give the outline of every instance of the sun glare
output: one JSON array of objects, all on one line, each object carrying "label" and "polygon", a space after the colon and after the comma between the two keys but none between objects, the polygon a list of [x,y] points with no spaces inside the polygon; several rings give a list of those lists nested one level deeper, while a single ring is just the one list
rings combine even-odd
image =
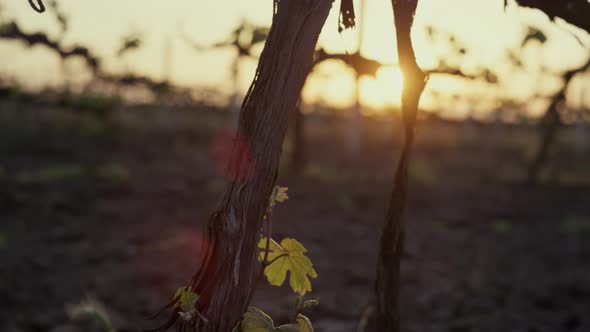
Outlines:
[{"label": "sun glare", "polygon": [[376,78],[365,78],[361,79],[361,102],[365,105],[370,105],[374,108],[382,111],[390,109],[393,107],[399,107],[401,97],[401,93],[403,85],[403,76],[398,67],[385,67],[378,70]]}]

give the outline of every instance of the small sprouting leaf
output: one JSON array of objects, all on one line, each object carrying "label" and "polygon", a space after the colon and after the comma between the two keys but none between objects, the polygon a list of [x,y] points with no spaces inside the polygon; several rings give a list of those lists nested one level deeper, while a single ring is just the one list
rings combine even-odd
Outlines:
[{"label": "small sprouting leaf", "polygon": [[243,316],[242,320],[240,324],[242,332],[273,332],[276,330],[272,318],[265,313],[261,310],[255,307],[249,307],[247,312]]},{"label": "small sprouting leaf", "polygon": [[300,313],[297,317],[297,321],[299,325],[300,329],[301,332],[312,332],[314,331],[311,323],[308,317],[305,316],[301,314]]},{"label": "small sprouting leaf", "polygon": [[197,293],[193,292],[191,288],[187,286],[188,287],[180,287],[176,292],[173,298],[178,298],[177,306],[182,311],[178,314],[185,320],[190,320],[194,315],[196,311],[195,305],[199,297]]},{"label": "small sprouting leaf", "polygon": [[512,223],[510,220],[504,219],[500,219],[495,221],[492,225],[492,228],[494,232],[499,233],[509,233],[512,229]]},{"label": "small sprouting leaf", "polygon": [[[317,274],[310,259],[305,254],[307,251],[303,245],[294,239],[290,238],[286,238],[282,240],[280,245],[271,238],[267,260],[271,263],[263,270],[270,284],[274,286],[281,286],[285,281],[287,272],[290,271],[290,286],[295,293],[302,295],[312,290],[310,278],[316,278]],[[260,254],[264,259],[267,240],[264,238],[259,241],[259,248],[264,249]]]},{"label": "small sprouting leaf", "polygon": [[288,196],[287,192],[289,187],[285,187],[275,186],[272,191],[271,196],[270,194],[269,205],[270,207],[274,207],[277,203],[281,203],[287,200]]},{"label": "small sprouting leaf", "polygon": [[311,307],[319,305],[319,298],[314,298],[316,299],[312,299],[304,301],[303,304],[302,309],[307,309]]}]

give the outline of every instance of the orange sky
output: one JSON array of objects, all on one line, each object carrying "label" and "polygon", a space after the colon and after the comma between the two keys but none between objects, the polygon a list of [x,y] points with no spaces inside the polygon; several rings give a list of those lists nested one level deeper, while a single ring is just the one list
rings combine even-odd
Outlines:
[{"label": "orange sky", "polygon": [[[163,49],[167,44],[172,46],[172,79],[180,85],[215,87],[227,93],[231,90],[230,64],[234,55],[233,50],[220,50],[200,54],[195,52],[182,41],[179,33],[180,25],[197,41],[205,43],[223,40],[243,17],[259,24],[269,24],[272,5],[272,0],[218,0],[214,1],[196,0],[102,0],[98,1],[70,0],[57,0],[70,17],[71,28],[63,41],[68,44],[79,42],[90,46],[105,59],[109,70],[118,71],[128,69],[161,78],[163,69]],[[525,51],[525,63],[534,69],[541,63],[556,72],[582,64],[588,54],[566,30],[573,30],[586,45],[590,45],[590,36],[564,24],[550,24],[545,16],[535,11],[511,7],[505,13],[502,0],[420,0],[413,37],[419,63],[424,67],[431,66],[444,48],[432,46],[425,34],[425,26],[430,25],[454,34],[472,50],[465,68],[476,65],[493,68],[510,78],[507,85],[500,88],[443,77],[432,77],[428,88],[440,91],[444,97],[456,94],[465,97],[459,102],[433,99],[428,92],[423,99],[423,106],[427,108],[442,107],[453,116],[462,116],[473,110],[483,112],[489,108],[494,97],[503,95],[524,99],[538,90],[548,95],[559,86],[559,80],[528,73],[510,73],[510,67],[500,58],[507,47],[517,47],[520,43],[527,24],[533,24],[543,29],[550,39],[544,46],[530,44]],[[25,52],[20,44],[2,42],[0,46],[0,72],[3,77],[13,77],[33,87],[60,83],[62,79],[59,59],[39,47]],[[362,51],[364,55],[386,63],[396,63],[395,42],[391,6],[389,0],[366,0],[366,20]],[[350,70],[338,63],[327,63],[311,76],[303,94],[309,103],[322,102],[337,106],[349,106],[354,100],[354,83]],[[376,80],[364,79],[361,83],[362,103],[375,108],[387,108],[398,104],[402,77],[395,67],[380,69]],[[52,14],[36,14],[25,0],[0,0],[3,19],[15,19],[28,31],[44,30],[56,37],[59,30]],[[334,52],[353,52],[357,49],[358,31],[348,31],[340,35],[337,31],[337,9],[340,3],[336,2],[320,38],[320,45]],[[114,56],[122,38],[131,31],[143,32],[145,46],[122,61]],[[243,89],[247,88],[255,69],[255,61],[246,61],[242,64],[240,81]],[[570,92],[571,103],[576,106],[581,100],[584,79],[575,83]],[[86,79],[82,64],[74,62],[68,68],[80,82]],[[590,97],[586,94],[586,104],[590,104]]]}]

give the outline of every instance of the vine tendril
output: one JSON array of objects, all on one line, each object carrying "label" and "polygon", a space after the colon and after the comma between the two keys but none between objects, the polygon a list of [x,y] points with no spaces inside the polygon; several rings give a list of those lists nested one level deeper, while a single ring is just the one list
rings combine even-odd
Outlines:
[{"label": "vine tendril", "polygon": [[42,1],[43,0],[36,0],[37,2],[37,4],[35,4],[33,0],[28,0],[28,1],[30,5],[36,12],[41,13],[45,12],[45,7]]}]

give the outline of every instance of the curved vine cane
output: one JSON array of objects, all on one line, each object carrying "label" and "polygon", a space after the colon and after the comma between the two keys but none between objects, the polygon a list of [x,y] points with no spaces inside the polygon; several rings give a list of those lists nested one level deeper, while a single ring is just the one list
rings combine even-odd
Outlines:
[{"label": "curved vine cane", "polygon": [[33,0],[28,0],[28,1],[30,5],[36,12],[41,13],[45,12],[45,7],[42,1],[43,0],[36,0],[37,2],[37,6]]}]

